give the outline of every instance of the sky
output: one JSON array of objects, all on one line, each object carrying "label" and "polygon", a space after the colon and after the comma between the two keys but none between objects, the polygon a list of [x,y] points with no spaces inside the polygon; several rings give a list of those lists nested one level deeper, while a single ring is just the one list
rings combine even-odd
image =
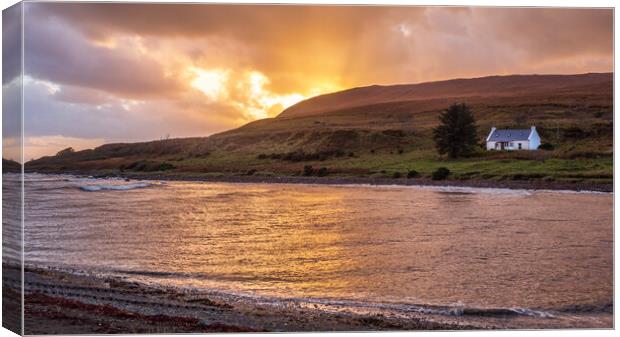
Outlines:
[{"label": "sky", "polygon": [[[109,142],[130,142],[175,137],[205,136],[237,127],[257,119],[274,117],[287,107],[308,97],[349,88],[377,84],[415,83],[438,80],[512,74],[567,74],[613,71],[613,12],[609,9],[423,7],[223,5],[76,3],[25,3],[24,62],[25,160],[53,154],[69,146],[79,149],[90,148]],[[19,92],[19,71],[3,71],[3,94]],[[6,32],[19,32],[5,16],[3,46],[19,45]],[[4,55],[7,64],[16,57]],[[6,103],[4,110],[15,108]],[[9,150],[7,157],[17,156]]]}]

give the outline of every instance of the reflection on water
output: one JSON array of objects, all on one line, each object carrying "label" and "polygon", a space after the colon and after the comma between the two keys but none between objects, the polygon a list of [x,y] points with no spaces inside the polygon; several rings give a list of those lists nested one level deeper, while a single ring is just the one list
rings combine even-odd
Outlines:
[{"label": "reflection on water", "polygon": [[[610,303],[612,298],[612,195],[601,194],[403,187],[325,186],[274,184],[241,184],[172,182],[124,190],[118,187],[132,182],[31,175],[26,181],[26,262],[32,264],[72,266],[84,269],[118,273],[153,282],[274,296],[314,298],[336,298],[380,302],[442,304],[463,303],[469,305],[504,307],[557,308],[582,303]],[[101,184],[118,186],[112,189],[79,188]]]}]

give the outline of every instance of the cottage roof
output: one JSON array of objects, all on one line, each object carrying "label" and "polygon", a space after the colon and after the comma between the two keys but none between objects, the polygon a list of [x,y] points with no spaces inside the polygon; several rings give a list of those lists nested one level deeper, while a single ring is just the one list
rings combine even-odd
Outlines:
[{"label": "cottage roof", "polygon": [[523,141],[528,140],[530,134],[532,130],[530,129],[505,129],[501,130],[499,129],[495,129],[490,136],[488,140],[491,141],[500,142],[519,141]]}]

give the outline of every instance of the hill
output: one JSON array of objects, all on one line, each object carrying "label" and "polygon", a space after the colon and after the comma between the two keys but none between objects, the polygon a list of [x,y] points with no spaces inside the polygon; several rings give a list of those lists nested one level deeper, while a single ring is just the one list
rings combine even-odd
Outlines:
[{"label": "hill", "polygon": [[[424,178],[441,165],[453,171],[449,179],[490,180],[494,181],[519,180],[556,181],[576,183],[610,184],[612,179],[613,129],[613,75],[607,73],[574,75],[530,75],[496,76],[473,79],[462,79],[409,85],[375,86],[352,89],[308,99],[285,110],[278,117],[254,121],[234,130],[202,138],[173,139],[129,144],[107,144],[91,150],[77,151],[67,150],[57,155],[28,162],[25,168],[30,171],[84,171],[205,176],[248,175],[277,176],[316,175],[323,166],[322,174],[331,177],[356,177],[379,178],[403,176],[411,170],[419,171]],[[491,126],[504,127],[525,127],[536,125],[544,141],[555,147],[553,151],[486,152],[481,149],[475,157],[452,161],[437,156],[431,137],[433,127],[437,125],[437,114],[454,102],[463,102],[471,106],[477,120],[481,144]],[[304,166],[313,166],[309,171],[304,171]]]},{"label": "hill", "polygon": [[17,173],[21,172],[21,164],[13,160],[2,158],[2,170],[4,173],[9,172],[13,173]]},{"label": "hill", "polygon": [[416,84],[382,86],[376,85],[351,89],[318,96],[308,99],[292,106],[282,112],[279,116],[288,117],[317,114],[359,106],[390,102],[415,101],[425,101],[437,99],[449,99],[457,101],[466,101],[470,98],[504,98],[530,96],[559,96],[566,95],[571,96],[578,92],[585,95],[590,94],[596,94],[609,87],[613,80],[613,75],[609,73],[592,73],[577,75],[525,75],[493,76],[469,79],[457,79]]}]

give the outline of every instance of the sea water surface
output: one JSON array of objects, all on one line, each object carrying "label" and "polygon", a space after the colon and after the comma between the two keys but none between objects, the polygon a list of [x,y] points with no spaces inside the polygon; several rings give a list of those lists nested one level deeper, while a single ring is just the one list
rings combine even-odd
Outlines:
[{"label": "sea water surface", "polygon": [[25,178],[25,262],[30,265],[65,267],[124,276],[145,282],[275,298],[294,298],[315,301],[389,305],[508,308],[541,315],[579,308],[608,311],[613,304],[613,194],[441,187],[359,186],[126,181],[118,179],[98,179],[59,175],[28,174]]}]

